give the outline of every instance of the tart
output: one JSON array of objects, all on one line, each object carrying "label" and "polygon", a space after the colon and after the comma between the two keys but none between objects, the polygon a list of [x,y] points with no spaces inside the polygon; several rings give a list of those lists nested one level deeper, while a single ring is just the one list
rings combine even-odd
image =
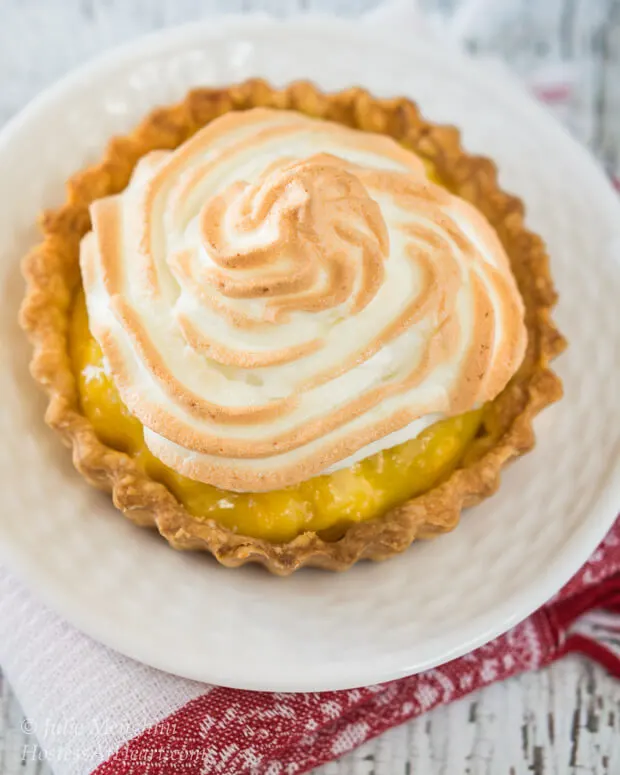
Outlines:
[{"label": "tart", "polygon": [[376,99],[360,88],[326,95],[310,83],[298,82],[279,90],[260,80],[222,88],[193,90],[181,103],[155,110],[129,135],[112,139],[102,161],[69,179],[66,204],[41,216],[44,239],[23,261],[27,289],[20,320],[35,348],[30,371],[50,397],[45,419],[72,449],[75,466],[90,483],[111,492],[115,505],[137,525],[157,528],[174,548],[207,550],[228,567],[256,561],[281,576],[307,565],[343,571],[361,558],[381,560],[457,526],[461,511],[495,492],[503,465],[533,447],[532,418],[561,395],[561,383],[548,364],[566,344],[549,317],[556,299],[543,241],[525,229],[522,202],[499,189],[494,162],[464,152],[456,128],[427,123],[409,99]]}]

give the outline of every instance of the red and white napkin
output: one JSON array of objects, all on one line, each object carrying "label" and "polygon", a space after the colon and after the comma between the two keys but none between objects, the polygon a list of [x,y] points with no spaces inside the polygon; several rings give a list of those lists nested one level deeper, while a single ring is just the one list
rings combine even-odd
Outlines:
[{"label": "red and white napkin", "polygon": [[[545,665],[572,651],[585,654],[620,678],[620,518],[591,559],[553,600],[505,635],[470,654],[424,674],[381,685],[346,691],[296,695],[246,692],[215,687],[161,673],[99,645],[48,610],[6,570],[0,568],[0,664],[18,694],[27,715],[22,727],[29,740],[22,757],[49,761],[57,775],[157,775],[225,773],[229,775],[290,775],[304,772],[336,758],[369,739],[440,704],[448,703],[491,683]],[[529,80],[531,90],[561,116],[573,97],[576,85],[570,70],[537,72]],[[425,23],[410,3],[395,1],[390,10],[382,9],[369,19],[378,33],[396,29],[419,30]],[[464,37],[473,20],[471,14],[458,16],[452,23],[452,37]],[[471,3],[481,12],[484,2]]]},{"label": "red and white napkin", "polygon": [[299,694],[249,692],[220,688],[171,676],[135,662],[92,641],[40,604],[24,587],[5,571],[0,571],[0,662],[23,704],[27,718],[22,728],[30,737],[21,755],[26,759],[48,759],[57,775],[173,775],[180,772],[189,775],[287,775],[302,773],[338,757],[371,738],[438,705],[448,703],[493,682],[545,665],[573,651],[594,659],[620,678],[620,519],[589,561],[553,600],[509,632],[472,653],[426,673],[381,685],[346,691]]}]

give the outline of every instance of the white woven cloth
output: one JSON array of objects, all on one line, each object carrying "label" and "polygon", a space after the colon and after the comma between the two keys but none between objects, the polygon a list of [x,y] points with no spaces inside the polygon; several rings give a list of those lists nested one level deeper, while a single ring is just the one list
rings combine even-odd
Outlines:
[{"label": "white woven cloth", "polygon": [[6,570],[0,569],[0,661],[22,704],[26,717],[23,728],[31,738],[31,748],[23,752],[26,758],[45,757],[58,775],[80,775],[90,772],[128,740],[159,721],[206,690],[204,685],[149,668],[97,643],[74,628],[47,608],[20,582]]}]

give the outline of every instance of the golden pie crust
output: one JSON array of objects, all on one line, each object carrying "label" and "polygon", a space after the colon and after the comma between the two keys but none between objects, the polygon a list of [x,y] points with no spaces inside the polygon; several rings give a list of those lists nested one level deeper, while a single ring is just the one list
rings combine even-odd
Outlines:
[{"label": "golden pie crust", "polygon": [[[156,109],[130,134],[112,139],[101,162],[76,174],[68,182],[66,203],[58,209],[42,213],[41,222],[44,239],[22,262],[27,288],[19,319],[35,348],[30,371],[49,396],[45,420],[73,451],[73,464],[91,484],[111,492],[115,506],[137,525],[156,527],[174,548],[209,550],[222,565],[235,566],[258,561],[275,574],[286,575],[305,565],[343,571],[362,558],[381,560],[403,551],[416,539],[426,539],[455,528],[462,510],[491,495],[499,486],[501,467],[534,446],[533,417],[544,407],[562,396],[561,380],[549,369],[548,362],[564,348],[565,342],[549,316],[556,300],[543,239],[525,229],[523,202],[499,189],[496,167],[489,159],[470,155],[461,148],[458,129],[425,122],[414,103],[404,98],[377,99],[359,87],[327,95],[309,82],[296,82],[279,91],[260,79],[228,87],[193,89],[181,103]],[[177,147],[200,128],[227,111],[248,109],[259,106],[294,110],[364,130],[388,134],[430,163],[445,186],[477,207],[494,226],[507,253],[525,305],[528,346],[524,362],[503,392],[489,405],[480,430],[460,466],[443,483],[376,518],[349,526],[340,540],[326,541],[314,532],[305,533],[281,545],[237,534],[217,523],[192,517],[165,486],[154,481],[138,467],[132,458],[101,443],[80,408],[79,395],[68,352],[68,332],[72,300],[80,284],[79,243],[90,227],[88,206],[94,200],[123,190],[138,159],[152,149]]]}]

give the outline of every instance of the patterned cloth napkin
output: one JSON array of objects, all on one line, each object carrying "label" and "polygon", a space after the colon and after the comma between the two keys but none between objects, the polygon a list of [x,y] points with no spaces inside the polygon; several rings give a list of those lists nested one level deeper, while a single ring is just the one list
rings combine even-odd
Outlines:
[{"label": "patterned cloth napkin", "polygon": [[172,775],[179,772],[189,775],[290,775],[304,772],[344,754],[365,741],[440,704],[448,703],[491,683],[545,665],[572,651],[591,657],[620,678],[620,519],[587,563],[554,599],[506,634],[470,654],[428,672],[381,685],[336,692],[293,694],[250,692],[220,688],[178,678],[141,665],[92,641],[44,607],[9,574],[0,570],[0,661],[23,703],[27,717],[21,729],[32,737],[22,752],[23,759],[48,759],[57,775]]},{"label": "patterned cloth napkin", "polygon": [[[58,775],[156,775],[225,773],[229,775],[285,775],[304,772],[333,759],[394,726],[491,683],[545,665],[572,651],[591,657],[620,678],[620,518],[590,560],[554,599],[506,634],[474,652],[426,673],[381,685],[346,691],[292,695],[236,691],[181,679],[141,665],[92,641],[47,609],[9,573],[0,567],[0,662],[28,713],[21,729],[31,738],[22,753],[24,759],[47,759]],[[411,3],[397,0],[369,17],[377,34],[396,29],[431,33],[432,22],[422,19]],[[560,116],[576,88],[569,71],[535,73],[527,85]],[[465,37],[474,17],[461,15],[452,21],[453,37]],[[489,21],[484,2],[476,2],[477,10]]]},{"label": "patterned cloth napkin", "polygon": [[435,707],[457,699],[488,684],[549,663],[570,652],[580,653],[603,664],[615,677],[620,678],[620,519],[588,562],[551,602],[501,637],[471,653],[429,672],[385,684],[347,691],[306,694],[270,694],[209,687],[203,695],[189,702],[166,720],[173,728],[161,723],[132,739],[96,770],[97,775],[119,775],[126,772],[126,761],[146,759],[149,765],[132,769],[132,775],[167,773],[171,752],[196,751],[198,760],[184,771],[192,773],[218,772],[274,775],[305,772],[337,757],[386,730]]}]

